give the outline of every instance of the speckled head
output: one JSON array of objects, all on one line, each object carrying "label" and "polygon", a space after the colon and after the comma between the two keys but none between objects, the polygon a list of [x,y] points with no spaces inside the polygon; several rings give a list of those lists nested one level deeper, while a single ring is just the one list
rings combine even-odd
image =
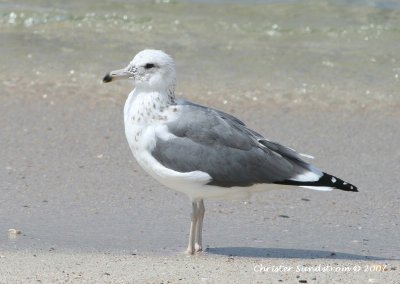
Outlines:
[{"label": "speckled head", "polygon": [[171,56],[160,50],[145,49],[147,50],[140,51],[133,59],[126,68],[110,72],[103,78],[103,82],[110,82],[119,79],[134,79],[136,88],[145,91],[157,91],[162,92],[166,91],[170,92],[174,91],[176,79],[175,66],[174,62]]}]

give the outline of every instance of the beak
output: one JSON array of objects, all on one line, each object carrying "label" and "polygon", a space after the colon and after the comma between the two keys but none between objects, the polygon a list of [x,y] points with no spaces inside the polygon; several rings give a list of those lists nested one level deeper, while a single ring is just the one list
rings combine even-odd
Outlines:
[{"label": "beak", "polygon": [[110,73],[106,74],[104,78],[103,77],[103,82],[106,83],[117,80],[122,79],[126,79],[134,77],[134,74],[128,71],[125,68],[123,69],[112,71]]}]

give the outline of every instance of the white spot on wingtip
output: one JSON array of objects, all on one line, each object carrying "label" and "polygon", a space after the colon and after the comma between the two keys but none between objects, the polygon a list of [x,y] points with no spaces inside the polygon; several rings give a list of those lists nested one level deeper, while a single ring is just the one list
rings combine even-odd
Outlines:
[{"label": "white spot on wingtip", "polygon": [[332,177],[331,180],[332,183],[335,183],[336,182],[336,178],[334,177]]}]

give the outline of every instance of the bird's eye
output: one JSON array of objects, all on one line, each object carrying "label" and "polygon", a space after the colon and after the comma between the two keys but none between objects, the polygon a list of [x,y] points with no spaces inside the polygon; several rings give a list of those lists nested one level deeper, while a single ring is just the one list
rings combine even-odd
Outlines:
[{"label": "bird's eye", "polygon": [[144,67],[146,68],[144,69],[149,69],[155,67],[155,64],[149,63],[147,63]]}]

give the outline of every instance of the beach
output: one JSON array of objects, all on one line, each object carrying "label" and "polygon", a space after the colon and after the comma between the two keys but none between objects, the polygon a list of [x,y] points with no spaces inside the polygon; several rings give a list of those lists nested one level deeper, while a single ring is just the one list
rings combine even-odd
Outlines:
[{"label": "beach", "polygon": [[[208,254],[192,256],[158,256],[122,254],[88,253],[63,253],[45,252],[34,254],[19,252],[13,252],[0,259],[1,267],[0,282],[5,283],[17,283],[21,282],[30,283],[36,282],[47,283],[185,283],[397,283],[399,264],[386,264],[380,261],[368,261],[313,259],[291,259],[273,258],[265,259],[242,257],[217,256]],[[12,262],[24,268],[18,271],[6,263]]]},{"label": "beach", "polygon": [[[57,2],[49,6],[39,0],[35,5],[4,3],[0,23],[2,40],[0,60],[0,157],[0,283],[36,282],[174,283],[398,283],[400,265],[399,152],[400,98],[398,94],[400,61],[396,48],[400,35],[397,29],[399,7],[387,7],[379,0],[376,6],[324,3],[305,1],[300,3],[282,2],[249,5],[218,3],[131,3]],[[316,157],[311,162],[323,170],[359,186],[359,193],[338,191],[322,192],[296,188],[279,189],[253,195],[249,201],[206,201],[204,236],[205,252],[194,256],[183,255],[188,236],[191,206],[188,198],[164,187],[147,175],[134,160],[125,138],[122,111],[126,97],[134,86],[128,82],[100,83],[106,72],[124,67],[138,51],[147,47],[163,49],[175,58],[178,77],[176,96],[231,113],[267,138]]]}]

